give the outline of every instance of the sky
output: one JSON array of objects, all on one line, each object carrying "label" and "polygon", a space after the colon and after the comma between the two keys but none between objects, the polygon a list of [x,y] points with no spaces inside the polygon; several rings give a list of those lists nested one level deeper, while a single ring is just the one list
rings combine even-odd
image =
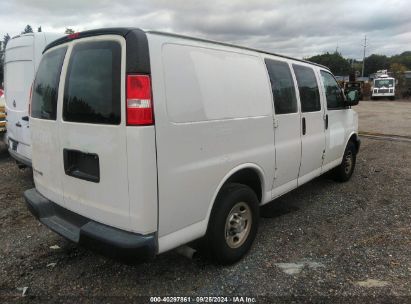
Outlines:
[{"label": "sky", "polygon": [[344,57],[361,59],[363,54],[364,36],[367,36],[366,55],[375,54],[394,55],[411,49],[411,4],[409,0],[359,0],[307,0],[303,1],[289,0],[121,0],[114,1],[105,0],[0,0],[0,37],[8,33],[12,36],[18,35],[28,23],[36,30],[41,25],[43,32],[64,32],[66,28],[72,28],[77,31],[106,27],[130,26],[146,29],[166,31],[246,46],[304,59],[314,55],[338,50]]}]

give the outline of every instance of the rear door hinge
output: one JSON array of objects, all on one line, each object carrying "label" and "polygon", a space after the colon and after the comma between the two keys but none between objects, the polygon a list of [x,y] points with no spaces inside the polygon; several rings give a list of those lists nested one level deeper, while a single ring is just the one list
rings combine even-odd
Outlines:
[{"label": "rear door hinge", "polygon": [[273,124],[274,128],[278,128],[279,124],[278,119],[274,117],[273,120]]}]

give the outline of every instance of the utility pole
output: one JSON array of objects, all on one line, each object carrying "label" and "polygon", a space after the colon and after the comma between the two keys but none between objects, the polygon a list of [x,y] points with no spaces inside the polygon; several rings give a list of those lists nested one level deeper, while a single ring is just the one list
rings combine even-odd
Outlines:
[{"label": "utility pole", "polygon": [[363,56],[362,71],[362,77],[364,77],[365,60],[366,49],[367,45],[367,39],[365,34],[363,49]]}]

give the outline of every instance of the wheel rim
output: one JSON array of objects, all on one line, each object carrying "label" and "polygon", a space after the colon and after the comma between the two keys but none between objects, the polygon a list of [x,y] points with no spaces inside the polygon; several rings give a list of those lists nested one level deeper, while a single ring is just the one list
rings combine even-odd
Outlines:
[{"label": "wheel rim", "polygon": [[346,155],[344,163],[344,169],[346,174],[349,174],[352,168],[353,162],[353,156],[351,151],[348,151],[348,153]]},{"label": "wheel rim", "polygon": [[246,240],[250,232],[252,223],[252,213],[250,207],[244,202],[240,202],[233,206],[226,219],[225,232],[225,237],[227,245],[231,248],[237,248],[241,246]]}]

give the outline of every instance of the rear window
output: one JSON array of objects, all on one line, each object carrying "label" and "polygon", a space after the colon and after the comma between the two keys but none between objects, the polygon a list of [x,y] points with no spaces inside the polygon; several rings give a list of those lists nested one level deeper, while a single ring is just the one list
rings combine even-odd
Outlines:
[{"label": "rear window", "polygon": [[63,117],[65,121],[90,123],[105,124],[119,124],[121,120],[121,47],[119,43],[112,41],[100,41],[98,42],[92,42],[80,43],[74,46],[70,60],[67,73],[65,87],[63,109]]},{"label": "rear window", "polygon": [[67,48],[63,47],[49,52],[44,55],[38,68],[37,74],[33,85],[32,98],[31,112],[32,117],[36,118],[52,120],[56,120],[57,98],[58,94],[59,80],[62,66]]}]

